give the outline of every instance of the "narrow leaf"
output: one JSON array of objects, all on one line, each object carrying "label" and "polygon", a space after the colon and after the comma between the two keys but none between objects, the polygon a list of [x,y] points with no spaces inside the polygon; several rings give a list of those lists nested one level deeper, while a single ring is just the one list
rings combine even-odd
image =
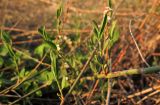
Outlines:
[{"label": "narrow leaf", "polygon": [[52,48],[50,49],[57,50],[57,48],[56,44],[55,44],[51,41],[46,41],[46,43]]},{"label": "narrow leaf", "polygon": [[63,89],[69,86],[69,84],[65,76],[63,76],[61,84],[62,89]]},{"label": "narrow leaf", "polygon": [[55,79],[59,78],[58,77],[58,73],[56,65],[56,58],[57,58],[55,53],[52,51],[50,52],[51,64],[51,70],[53,74]]},{"label": "narrow leaf", "polygon": [[98,24],[93,20],[94,32],[97,37],[98,37],[99,29],[98,28]]},{"label": "narrow leaf", "polygon": [[102,38],[102,35],[104,31],[107,21],[107,14],[105,14],[103,19],[100,31],[99,36],[99,38]]},{"label": "narrow leaf", "polygon": [[111,0],[108,0],[109,7],[112,8],[112,4]]},{"label": "narrow leaf", "polygon": [[62,5],[60,5],[60,6],[57,10],[57,15],[56,13],[58,19],[61,15],[62,13]]},{"label": "narrow leaf", "polygon": [[112,39],[113,35],[116,25],[116,21],[113,21],[112,24],[110,31],[110,36]]}]

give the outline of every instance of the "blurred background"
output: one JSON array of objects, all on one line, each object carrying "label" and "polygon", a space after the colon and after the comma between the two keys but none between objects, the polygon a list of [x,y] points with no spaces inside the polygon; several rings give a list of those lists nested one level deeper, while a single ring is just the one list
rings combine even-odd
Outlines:
[{"label": "blurred background", "polygon": [[[121,65],[126,64],[122,67],[133,67],[141,65],[142,63],[136,48],[129,34],[129,21],[133,19],[132,30],[135,37],[136,37],[143,54],[150,63],[152,63],[152,56],[159,56],[159,52],[160,34],[160,0],[135,0],[137,1],[129,0],[112,0],[114,14],[113,12],[113,18],[117,20],[120,28],[120,40],[117,46],[118,49],[125,49],[128,53],[123,58],[123,60],[126,56],[126,60],[123,62],[119,62],[123,64]],[[60,0],[0,0],[0,22],[2,30],[9,30],[13,33],[10,35],[16,39],[21,39],[22,42],[16,41],[15,44],[36,43],[41,41],[38,36],[35,40],[36,31],[40,26],[45,25],[49,30],[53,27],[56,16],[56,11],[60,4]],[[91,32],[92,28],[92,19],[98,22],[102,21],[103,13],[104,9],[108,4],[108,0],[98,0],[100,1],[94,0],[64,0],[64,9],[62,19],[63,17],[63,31],[61,34],[69,35],[70,34],[75,34],[77,31],[84,38]],[[132,57],[132,63],[127,61],[127,57]],[[23,40],[22,37],[26,37]],[[128,46],[126,49],[126,45]],[[137,58],[139,62],[137,62]],[[117,54],[114,55],[117,56]]]}]

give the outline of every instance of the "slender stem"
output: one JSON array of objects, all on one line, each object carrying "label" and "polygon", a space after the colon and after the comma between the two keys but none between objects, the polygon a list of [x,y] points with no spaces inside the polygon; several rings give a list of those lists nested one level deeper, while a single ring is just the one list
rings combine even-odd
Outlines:
[{"label": "slender stem", "polygon": [[100,79],[101,78],[115,78],[123,76],[131,75],[144,74],[149,74],[153,73],[160,72],[160,66],[155,66],[153,67],[144,68],[138,69],[132,69],[119,71],[110,73],[107,74],[109,75],[103,74],[98,74],[94,76],[90,76],[82,78],[81,81],[86,80],[95,80],[96,78]]},{"label": "slender stem", "polygon": [[131,23],[132,21],[130,19],[129,28],[130,34],[135,44],[139,54],[144,63],[149,67],[150,67],[150,66],[146,61],[143,56],[137,43],[135,39],[131,30]]},{"label": "slender stem", "polygon": [[80,78],[86,69],[88,65],[92,59],[96,51],[97,45],[99,44],[97,44],[90,57],[85,64],[82,69],[80,73],[73,84],[64,98],[61,102],[60,105],[63,105],[66,99],[73,90],[76,85],[78,82]]},{"label": "slender stem", "polygon": [[108,75],[100,74],[96,76],[99,78],[114,78],[122,76],[130,75],[141,74],[148,74],[158,72],[160,71],[160,66],[154,66],[156,67],[152,67],[137,69],[132,69],[120,71],[109,73]]},{"label": "slender stem", "polygon": [[[111,78],[108,78],[108,88],[106,101],[106,105],[110,105],[110,99],[112,87],[112,85],[111,80],[112,82]],[[111,59],[109,59],[109,71],[111,74],[112,70],[111,72],[112,68]]]}]

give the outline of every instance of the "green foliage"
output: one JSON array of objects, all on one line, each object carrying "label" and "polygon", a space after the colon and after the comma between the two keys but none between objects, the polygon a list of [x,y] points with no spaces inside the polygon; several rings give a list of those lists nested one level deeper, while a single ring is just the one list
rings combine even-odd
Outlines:
[{"label": "green foliage", "polygon": [[94,33],[98,39],[99,41],[101,39],[106,25],[107,23],[107,14],[105,14],[103,18],[103,21],[102,21],[100,29],[99,30],[98,25],[93,19],[93,24],[94,30],[93,28],[94,32]]},{"label": "green foliage", "polygon": [[110,43],[109,48],[110,49],[119,38],[119,31],[117,26],[116,25],[116,21],[114,21],[113,20],[112,25],[109,31],[109,40],[110,38],[109,43]]},{"label": "green foliage", "polygon": [[8,52],[13,61],[14,64],[16,68],[16,72],[19,73],[18,66],[18,60],[20,59],[19,56],[17,56],[16,52],[13,51],[12,46],[12,41],[9,35],[9,33],[2,31],[0,33],[1,33],[1,37],[2,41]]},{"label": "green foliage", "polygon": [[112,8],[112,1],[110,0],[108,0],[109,7]]},{"label": "green foliage", "polygon": [[107,14],[105,14],[102,22],[100,32],[99,30],[99,34],[100,40],[102,37],[102,35],[104,31],[105,27],[107,23]]},{"label": "green foliage", "polygon": [[[61,4],[57,10],[56,18],[57,32],[57,36],[47,32],[45,26],[39,27],[38,31],[42,38],[44,42],[39,45],[34,49],[34,55],[28,50],[22,51],[13,50],[12,41],[8,33],[1,30],[1,38],[3,42],[4,46],[0,46],[0,64],[1,68],[4,64],[5,67],[9,65],[13,69],[11,65],[16,64],[18,72],[20,73],[14,74],[7,78],[5,78],[3,73],[0,74],[0,87],[6,88],[5,87],[7,83],[10,85],[17,84],[13,90],[17,92],[21,92],[25,94],[29,93],[39,88],[42,84],[48,83],[48,86],[55,91],[59,91],[57,93],[60,98],[63,98],[63,94],[62,90],[66,88],[71,87],[69,93],[70,94],[76,85],[75,93],[76,92],[80,93],[83,87],[88,81],[86,80],[82,82],[79,80],[81,76],[96,75],[100,73],[102,69],[106,69],[107,60],[104,57],[105,49],[109,49],[113,47],[119,37],[119,31],[117,26],[116,21],[113,21],[111,26],[108,25],[107,20],[108,14],[105,14],[99,28],[97,22],[93,20],[93,28],[94,34],[89,40],[82,44],[81,43],[81,37],[77,31],[78,35],[72,34],[69,35],[65,38],[58,39],[59,34],[60,30],[62,11],[62,6]],[[86,67],[86,74],[82,75],[83,72],[81,70],[84,66],[90,57],[93,52],[93,55],[93,56]],[[40,97],[43,96],[43,92],[40,89],[30,96],[32,97],[36,96]],[[107,86],[107,82],[103,87],[104,83],[101,80],[100,86],[104,90]],[[69,46],[67,43],[68,40],[73,43],[71,47],[67,47]],[[44,55],[47,55],[45,59],[42,62],[38,60],[41,59],[45,56]],[[10,56],[6,63],[3,57],[7,57]],[[23,61],[19,67],[18,62],[20,61],[20,57]],[[106,40],[106,36],[105,32],[108,32],[108,37]],[[79,84],[75,85],[75,81],[79,82]],[[39,55],[37,59],[35,55]],[[59,50],[59,46],[61,49],[63,50]],[[41,63],[45,61],[47,63]],[[111,8],[111,2],[110,5]],[[31,61],[28,60],[31,59]],[[94,52],[95,49],[95,54]]]},{"label": "green foliage", "polygon": [[6,56],[8,52],[7,48],[4,46],[0,46],[0,55],[2,56]]},{"label": "green foliage", "polygon": [[44,54],[50,47],[47,43],[43,43],[37,47],[34,51],[34,54],[36,54],[40,56],[41,58]]},{"label": "green foliage", "polygon": [[44,70],[44,72],[39,74],[39,76],[37,76],[38,81],[40,81],[40,83],[44,83],[49,82],[50,86],[55,79],[53,74],[52,71]]},{"label": "green foliage", "polygon": [[99,31],[98,24],[97,25],[96,21],[93,20],[93,24],[94,30],[93,28],[94,31],[94,33],[98,39],[99,35]]},{"label": "green foliage", "polygon": [[44,26],[43,26],[37,30],[39,31],[39,32],[43,38],[45,42],[46,43],[50,46],[51,46],[52,49],[56,50],[57,49],[56,45],[52,42],[50,35],[47,33]]},{"label": "green foliage", "polygon": [[8,51],[11,57],[14,59],[16,58],[16,54],[14,52],[12,48],[12,41],[8,33],[3,31],[1,31],[1,38],[3,42],[4,45]]},{"label": "green foliage", "polygon": [[4,63],[4,61],[2,57],[0,57],[0,66],[1,68]]},{"label": "green foliage", "polygon": [[63,76],[61,84],[62,89],[64,89],[68,87],[69,85],[68,80],[66,76]]},{"label": "green foliage", "polygon": [[55,79],[59,78],[58,77],[57,63],[56,59],[57,61],[57,55],[52,51],[50,52],[51,64],[51,70]]},{"label": "green foliage", "polygon": [[61,4],[57,10],[57,15],[56,13],[57,19],[61,16],[62,12],[62,6]]}]

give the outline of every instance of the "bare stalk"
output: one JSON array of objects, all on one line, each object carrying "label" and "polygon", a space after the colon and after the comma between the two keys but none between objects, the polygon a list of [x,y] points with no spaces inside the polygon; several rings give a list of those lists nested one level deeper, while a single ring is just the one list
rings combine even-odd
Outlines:
[{"label": "bare stalk", "polygon": [[96,46],[91,55],[83,67],[80,73],[71,87],[68,92],[65,96],[63,100],[61,101],[60,105],[63,105],[66,99],[73,90],[76,85],[80,79],[80,78],[86,69],[88,65],[92,59],[96,51],[97,45]]},{"label": "bare stalk", "polygon": [[[110,105],[110,100],[112,87],[112,83],[111,80],[112,82],[111,78],[108,78],[108,88],[106,101],[106,105]],[[109,72],[111,73],[112,68],[111,59],[109,61]]]},{"label": "bare stalk", "polygon": [[132,20],[130,20],[129,27],[130,34],[135,44],[139,54],[144,63],[149,67],[151,66],[146,62],[146,61],[143,56],[137,43],[135,39],[131,30],[131,24]]}]

